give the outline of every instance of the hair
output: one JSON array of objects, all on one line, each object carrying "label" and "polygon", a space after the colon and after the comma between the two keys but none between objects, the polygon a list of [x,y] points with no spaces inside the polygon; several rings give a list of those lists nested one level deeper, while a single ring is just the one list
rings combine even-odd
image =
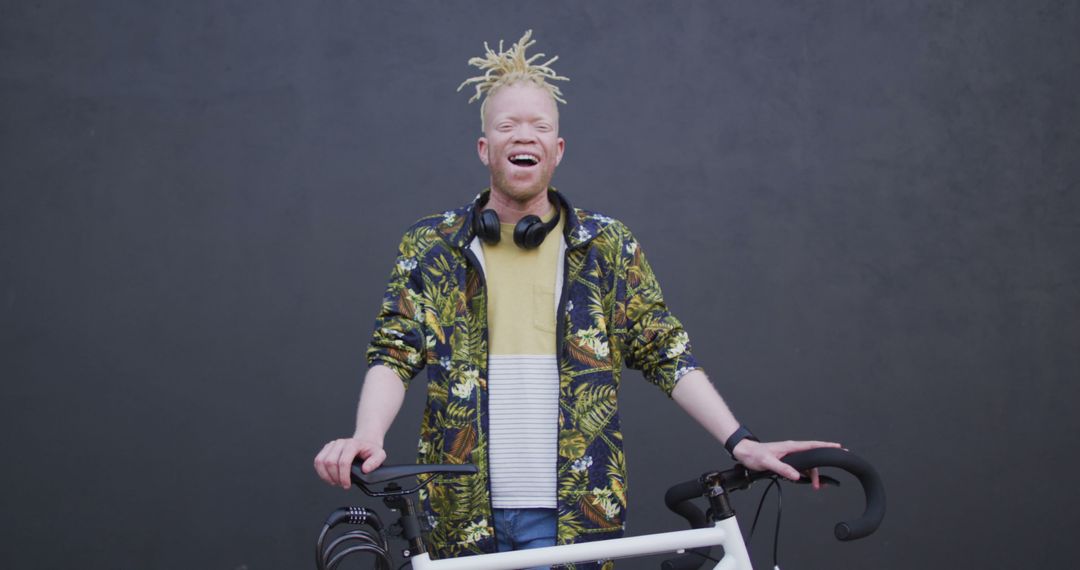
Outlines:
[{"label": "hair", "polygon": [[558,60],[558,55],[541,64],[532,63],[546,55],[539,53],[526,58],[525,50],[537,42],[531,39],[532,30],[527,30],[521,38],[507,50],[503,50],[503,41],[500,39],[498,52],[492,50],[485,41],[485,53],[484,57],[473,57],[468,60],[468,64],[484,71],[484,74],[467,79],[457,88],[459,92],[468,85],[475,85],[475,93],[467,102],[471,103],[483,97],[483,101],[480,108],[482,130],[484,127],[484,113],[487,101],[498,88],[521,82],[529,82],[546,90],[554,100],[566,104],[559,87],[549,82],[558,80],[569,81],[568,77],[560,76],[548,66]]}]

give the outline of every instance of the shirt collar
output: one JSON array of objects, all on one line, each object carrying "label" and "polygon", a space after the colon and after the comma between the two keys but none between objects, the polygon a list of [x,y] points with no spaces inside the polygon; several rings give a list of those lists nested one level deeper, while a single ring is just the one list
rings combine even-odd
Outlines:
[{"label": "shirt collar", "polygon": [[[571,206],[563,194],[558,192],[553,186],[548,191],[554,194],[556,203],[562,208],[565,219],[563,229],[568,248],[573,249],[584,245],[597,236],[606,224],[596,216]],[[445,213],[444,218],[438,227],[444,238],[457,248],[466,248],[475,236],[473,229],[473,217],[478,215],[477,205],[485,200],[491,189],[484,189],[472,202],[457,209]]]}]

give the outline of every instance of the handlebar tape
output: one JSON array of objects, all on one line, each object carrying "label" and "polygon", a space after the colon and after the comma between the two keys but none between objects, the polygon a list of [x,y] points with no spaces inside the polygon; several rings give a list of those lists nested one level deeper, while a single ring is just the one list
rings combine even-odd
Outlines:
[{"label": "handlebar tape", "polygon": [[849,472],[859,480],[864,492],[866,506],[862,515],[857,519],[839,522],[834,529],[834,534],[838,540],[849,541],[867,536],[875,531],[883,520],[886,509],[886,498],[884,486],[878,474],[872,465],[852,453],[837,448],[820,448],[789,454],[781,460],[798,470],[803,471],[817,467],[835,467]]},{"label": "handlebar tape", "polygon": [[[838,523],[833,530],[837,540],[848,541],[868,536],[877,529],[884,517],[886,509],[886,497],[883,484],[876,470],[868,463],[856,455],[844,450],[832,448],[820,448],[789,454],[781,460],[802,472],[817,467],[834,467],[847,471],[857,478],[863,488],[866,504],[863,514],[859,518]],[[669,509],[686,519],[693,528],[701,528],[707,525],[704,513],[690,501],[704,495],[705,491],[701,480],[695,479],[675,485],[665,493],[665,503]]]},{"label": "handlebar tape", "polygon": [[667,507],[690,522],[692,528],[704,528],[707,524],[704,513],[694,504],[689,501],[702,497],[704,493],[704,487],[700,480],[694,479],[673,486],[666,492],[664,500]]},{"label": "handlebar tape", "polygon": [[[700,480],[696,479],[678,484],[670,488],[665,495],[665,503],[669,509],[686,519],[690,523],[692,528],[703,528],[708,525],[705,514],[691,501],[702,496],[704,492],[704,486]],[[661,570],[695,570],[701,567],[706,560],[711,551],[710,547],[695,548],[689,552],[664,560],[661,564]]]}]

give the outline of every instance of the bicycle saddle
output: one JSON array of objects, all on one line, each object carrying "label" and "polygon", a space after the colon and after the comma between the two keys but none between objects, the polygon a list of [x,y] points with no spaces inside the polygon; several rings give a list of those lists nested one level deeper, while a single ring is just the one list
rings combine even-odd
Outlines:
[{"label": "bicycle saddle", "polygon": [[351,478],[354,483],[365,486],[374,485],[398,479],[423,475],[454,474],[474,474],[478,471],[475,465],[471,464],[452,465],[448,464],[419,464],[397,465],[384,465],[366,474],[361,471],[362,460],[355,460],[351,468]]}]

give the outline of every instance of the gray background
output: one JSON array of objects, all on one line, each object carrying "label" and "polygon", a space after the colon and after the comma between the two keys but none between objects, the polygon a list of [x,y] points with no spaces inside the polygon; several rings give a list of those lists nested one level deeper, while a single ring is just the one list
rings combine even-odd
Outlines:
[{"label": "gray background", "polygon": [[[464,203],[488,181],[474,150],[479,108],[455,89],[483,44],[535,29],[541,51],[562,56],[555,69],[570,77],[561,121],[568,153],[554,180],[574,203],[622,219],[636,232],[708,371],[744,422],[766,438],[827,438],[843,442],[878,465],[889,488],[890,514],[878,535],[849,545],[831,539],[831,524],[860,507],[852,485],[822,493],[787,489],[780,562],[790,568],[986,568],[1066,566],[1077,557],[1076,383],[1080,374],[1080,108],[1080,9],[1073,2],[539,2],[116,2],[4,2],[0,8],[0,355],[3,447],[0,566],[7,568],[277,569],[310,567],[315,532],[330,509],[362,499],[319,483],[310,462],[324,441],[351,432],[367,337],[401,232],[417,217]],[[660,500],[667,485],[729,463],[719,446],[635,372],[627,372],[621,396],[631,474],[631,535],[680,528]],[[423,383],[415,385],[390,436],[391,461],[411,461],[423,398]],[[757,565],[768,568],[770,530],[752,541]],[[747,529],[756,496],[738,502]],[[620,564],[621,568],[656,568],[656,560]]]}]

